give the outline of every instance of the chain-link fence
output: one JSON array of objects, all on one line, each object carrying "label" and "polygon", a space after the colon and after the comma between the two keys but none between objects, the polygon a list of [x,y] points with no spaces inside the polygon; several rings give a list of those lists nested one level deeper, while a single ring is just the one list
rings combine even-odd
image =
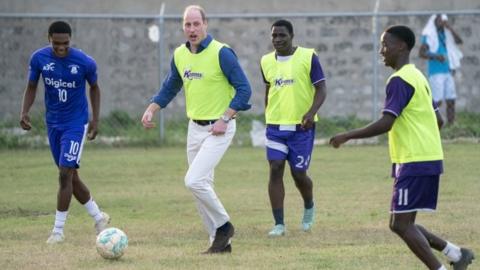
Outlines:
[{"label": "chain-link fence", "polygon": [[[43,119],[43,87],[40,86],[32,112],[35,128],[28,136],[17,128],[23,90],[26,84],[29,57],[33,51],[47,44],[47,27],[54,20],[63,19],[71,23],[73,30],[72,44],[96,59],[99,73],[99,84],[102,91],[100,136],[98,142],[123,145],[148,144],[179,144],[184,142],[187,123],[184,111],[185,100],[182,91],[158,117],[158,131],[147,132],[141,127],[140,118],[152,95],[157,92],[162,81],[168,73],[173,50],[184,41],[180,15],[145,16],[141,15],[61,14],[0,14],[2,49],[0,53],[0,92],[2,96],[0,103],[0,144],[31,145],[46,143]],[[258,63],[262,55],[271,51],[270,32],[271,23],[278,18],[286,18],[292,21],[295,33],[294,44],[316,49],[327,78],[328,97],[320,112],[321,118],[346,117],[370,120],[378,117],[384,96],[383,85],[390,71],[378,60],[378,42],[383,29],[391,24],[404,24],[413,28],[417,36],[417,44],[412,51],[412,61],[421,68],[425,70],[425,62],[417,57],[421,31],[432,11],[416,12],[317,13],[257,14],[214,14],[209,16],[208,31],[217,39],[230,45],[236,53],[252,86],[252,108],[249,112],[240,114],[235,144],[250,145],[249,133],[253,120],[263,120],[264,87]],[[464,42],[462,49],[465,55],[462,67],[456,75],[459,110],[480,112],[480,87],[475,79],[480,77],[480,31],[480,10],[467,11],[441,11],[448,14],[451,24],[463,38]]]}]

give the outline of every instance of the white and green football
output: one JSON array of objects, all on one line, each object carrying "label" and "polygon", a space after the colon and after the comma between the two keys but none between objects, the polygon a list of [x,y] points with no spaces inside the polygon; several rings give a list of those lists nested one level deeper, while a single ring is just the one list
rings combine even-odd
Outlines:
[{"label": "white and green football", "polygon": [[126,234],[121,230],[117,228],[111,227],[104,230],[97,236],[96,243],[96,247],[97,251],[103,258],[108,259],[117,259],[121,257],[128,246],[128,239]]}]

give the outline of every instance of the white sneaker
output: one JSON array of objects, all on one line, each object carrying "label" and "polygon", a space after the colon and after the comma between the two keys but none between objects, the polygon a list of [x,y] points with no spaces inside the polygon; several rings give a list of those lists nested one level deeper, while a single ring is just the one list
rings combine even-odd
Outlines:
[{"label": "white sneaker", "polygon": [[53,231],[47,240],[46,243],[51,245],[58,244],[63,242],[65,238],[63,233],[53,233]]},{"label": "white sneaker", "polygon": [[284,236],[286,231],[285,227],[286,226],[282,224],[278,224],[273,227],[273,228],[268,234],[269,237],[277,237]]},{"label": "white sneaker", "polygon": [[302,221],[302,223],[303,231],[307,232],[311,231],[312,228],[315,220],[315,206],[309,209],[304,209],[304,215]]},{"label": "white sneaker", "polygon": [[101,212],[102,218],[97,222],[95,224],[96,233],[97,235],[105,229],[106,229],[108,225],[110,222],[110,217],[107,213],[103,212]]}]

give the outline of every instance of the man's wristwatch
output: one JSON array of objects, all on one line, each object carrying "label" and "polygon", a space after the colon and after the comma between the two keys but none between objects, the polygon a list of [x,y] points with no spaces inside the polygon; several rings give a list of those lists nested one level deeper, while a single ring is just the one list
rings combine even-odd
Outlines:
[{"label": "man's wristwatch", "polygon": [[230,123],[228,122],[232,119],[228,117],[229,116],[223,115],[222,115],[220,119],[225,123]]}]

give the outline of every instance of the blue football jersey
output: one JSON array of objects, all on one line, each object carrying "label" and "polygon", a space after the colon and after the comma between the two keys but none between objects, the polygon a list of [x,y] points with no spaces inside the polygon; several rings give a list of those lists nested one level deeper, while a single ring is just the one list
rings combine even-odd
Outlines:
[{"label": "blue football jersey", "polygon": [[96,64],[94,59],[78,49],[70,47],[66,57],[56,57],[51,46],[47,46],[36,51],[31,55],[29,70],[29,81],[37,82],[41,74],[44,83],[45,89],[46,122],[48,126],[75,126],[87,124],[89,118],[88,113],[88,104],[86,92],[86,80],[91,85],[97,82],[97,77]]}]

